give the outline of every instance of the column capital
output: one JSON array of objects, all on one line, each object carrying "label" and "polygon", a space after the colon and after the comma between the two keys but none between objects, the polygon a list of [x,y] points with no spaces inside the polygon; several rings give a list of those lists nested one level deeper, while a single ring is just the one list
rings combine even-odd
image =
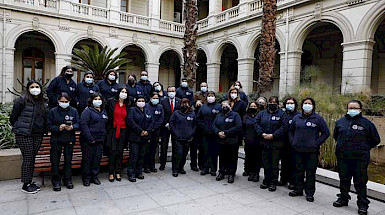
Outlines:
[{"label": "column capital", "polygon": [[206,63],[207,66],[210,67],[208,66],[214,67],[215,66],[219,66],[222,64],[219,62],[209,62],[211,63]]},{"label": "column capital", "polygon": [[145,62],[145,65],[150,66],[158,66],[161,64],[158,62]]},{"label": "column capital", "polygon": [[366,49],[373,50],[373,49],[375,42],[374,40],[362,40],[358,41],[354,41],[340,44],[343,46],[343,52],[348,51],[353,51],[361,49],[362,50],[364,46],[365,48],[363,49]]},{"label": "column capital", "polygon": [[249,61],[255,62],[253,61],[257,58],[250,58],[246,57],[248,58],[239,58],[237,59],[238,63],[243,63]]}]

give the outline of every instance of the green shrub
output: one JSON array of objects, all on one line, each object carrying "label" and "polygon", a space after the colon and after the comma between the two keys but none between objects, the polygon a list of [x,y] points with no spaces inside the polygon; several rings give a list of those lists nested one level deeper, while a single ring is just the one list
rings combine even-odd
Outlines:
[{"label": "green shrub", "polygon": [[9,121],[10,115],[12,108],[12,104],[8,104],[2,105],[0,103],[0,150],[2,149],[17,148],[14,134],[12,132],[12,128]]}]

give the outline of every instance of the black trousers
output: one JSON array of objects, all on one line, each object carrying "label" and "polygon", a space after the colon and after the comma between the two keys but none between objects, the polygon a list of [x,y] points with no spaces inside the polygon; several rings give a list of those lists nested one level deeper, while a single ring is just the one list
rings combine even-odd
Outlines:
[{"label": "black trousers", "polygon": [[368,177],[367,170],[369,163],[370,158],[364,159],[348,159],[337,156],[338,167],[340,180],[340,190],[341,194],[340,198],[343,198],[345,201],[350,199],[349,193],[351,184],[351,179],[353,179],[354,186],[358,196],[357,201],[357,206],[362,207],[368,208],[370,202],[367,197],[367,187],[366,185],[368,181]]},{"label": "black trousers", "polygon": [[103,149],[103,142],[98,142],[91,144],[87,142],[84,142],[82,146],[82,170],[83,168],[82,176],[83,180],[89,180],[97,177],[99,172],[100,166],[100,162],[102,157]]},{"label": "black trousers", "polygon": [[197,133],[197,135],[195,135],[193,141],[189,144],[190,158],[191,163],[189,164],[193,167],[198,167],[199,162],[200,164],[198,157],[198,149],[202,138],[200,137],[201,135],[201,133]]},{"label": "black trousers", "polygon": [[127,133],[127,129],[121,129],[121,135],[119,139],[116,138],[116,128],[110,130],[108,135],[107,136],[107,140],[106,149],[108,150],[109,162],[109,173],[110,175],[115,174],[121,174],[122,170],[122,164],[124,147],[126,143],[125,142]]},{"label": "black trousers", "polygon": [[145,154],[144,164],[144,168],[147,169],[154,169],[155,167],[155,160],[156,154],[159,144],[160,130],[156,131],[154,131],[151,135],[151,140],[148,147],[148,153]]},{"label": "black trousers", "polygon": [[188,141],[180,140],[176,140],[173,152],[172,161],[173,159],[172,165],[172,169],[173,173],[177,173],[185,168],[184,167],[184,166],[186,162],[186,158],[189,150],[189,143]]},{"label": "black trousers", "polygon": [[294,168],[292,167],[295,167],[292,162],[293,162],[293,152],[291,147],[290,144],[285,142],[284,145],[283,149],[282,147],[281,160],[281,165],[280,180],[283,182],[290,182],[290,184],[293,184],[293,178],[294,180],[293,174]]},{"label": "black trousers", "polygon": [[202,157],[203,168],[202,170],[206,172],[216,172],[218,168],[218,158],[220,149],[220,145],[215,135],[203,134],[202,137],[202,146],[200,152],[200,153]]},{"label": "black trousers", "polygon": [[127,170],[127,173],[129,177],[137,177],[140,175],[142,175],[142,171],[143,167],[145,154],[148,153],[148,145],[149,145],[148,141],[144,141],[140,142],[130,142],[129,145],[130,153],[129,162]]},{"label": "black trousers", "polygon": [[239,143],[238,142],[234,144],[220,144],[219,159],[219,173],[220,173],[224,175],[231,175],[235,176],[236,170],[237,172],[238,151],[239,147]]},{"label": "black trousers", "polygon": [[260,169],[262,165],[262,149],[260,145],[255,145],[245,144],[245,171],[252,174],[258,174],[259,176]]},{"label": "black trousers", "polygon": [[263,184],[268,185],[277,184],[278,180],[279,172],[279,161],[281,152],[281,148],[271,147],[263,147],[262,152],[262,160],[264,171],[264,177]]},{"label": "black trousers", "polygon": [[175,139],[174,135],[171,134],[170,130],[169,130],[163,126],[161,130],[161,143],[160,158],[160,163],[161,165],[165,165],[167,161],[168,144],[169,144],[170,137],[171,135],[172,146],[176,145],[175,144]]},{"label": "black trousers", "polygon": [[[296,170],[295,178],[296,190],[301,191],[305,190],[306,195],[309,196],[313,196],[315,192],[316,172],[317,167],[318,163],[318,153],[316,152],[301,152],[295,151],[294,154]],[[306,176],[306,180],[305,182],[305,178]]]},{"label": "black trousers", "polygon": [[21,171],[21,181],[24,183],[31,183],[33,178],[34,166],[35,162],[35,158],[40,148],[43,138],[43,136],[30,136],[16,135],[16,143],[19,147],[21,151],[23,160],[22,162]]},{"label": "black trousers", "polygon": [[56,182],[60,181],[60,177],[59,168],[61,156],[63,150],[64,160],[64,179],[65,181],[69,181],[71,180],[71,176],[73,151],[73,144],[72,142],[64,143],[51,142],[50,157],[52,168],[52,181],[56,181]]}]

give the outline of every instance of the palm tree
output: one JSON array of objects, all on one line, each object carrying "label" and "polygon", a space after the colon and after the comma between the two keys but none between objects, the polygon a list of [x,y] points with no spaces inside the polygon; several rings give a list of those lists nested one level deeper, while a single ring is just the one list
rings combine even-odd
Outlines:
[{"label": "palm tree", "polygon": [[75,48],[73,52],[72,57],[71,64],[78,68],[79,70],[86,71],[93,71],[95,75],[95,79],[99,80],[103,79],[105,73],[112,70],[117,71],[123,71],[127,69],[131,60],[125,58],[123,57],[127,54],[123,52],[115,56],[114,55],[118,48],[111,49],[106,46],[101,51],[96,43],[92,49],[86,45],[82,45],[80,49]]},{"label": "palm tree", "polygon": [[198,51],[196,43],[198,35],[197,32],[198,28],[197,21],[198,13],[198,9],[196,0],[185,0],[184,3],[185,4],[184,9],[185,24],[184,45],[183,49],[184,67],[183,75],[188,81],[189,87],[192,88],[195,86],[196,72],[198,64],[197,63],[197,57]]},{"label": "palm tree", "polygon": [[273,84],[274,68],[276,55],[275,42],[276,26],[277,4],[277,0],[263,0],[263,9],[262,28],[260,45],[259,66],[258,92],[263,93],[270,91],[272,88]]}]

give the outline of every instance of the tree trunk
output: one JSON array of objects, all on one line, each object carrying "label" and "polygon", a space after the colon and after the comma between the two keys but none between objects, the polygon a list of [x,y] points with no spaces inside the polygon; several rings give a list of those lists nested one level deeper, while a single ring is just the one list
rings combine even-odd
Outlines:
[{"label": "tree trunk", "polygon": [[197,60],[197,56],[198,52],[196,43],[198,35],[197,33],[198,27],[197,23],[198,11],[197,4],[196,0],[184,0],[184,12],[185,24],[184,45],[183,49],[184,67],[183,75],[188,81],[189,87],[192,88],[194,87],[196,80]]},{"label": "tree trunk", "polygon": [[276,26],[277,4],[277,0],[263,0],[263,9],[262,28],[260,45],[259,66],[258,92],[259,93],[265,93],[271,90],[273,86],[273,81],[275,61],[276,55],[275,42]]}]

